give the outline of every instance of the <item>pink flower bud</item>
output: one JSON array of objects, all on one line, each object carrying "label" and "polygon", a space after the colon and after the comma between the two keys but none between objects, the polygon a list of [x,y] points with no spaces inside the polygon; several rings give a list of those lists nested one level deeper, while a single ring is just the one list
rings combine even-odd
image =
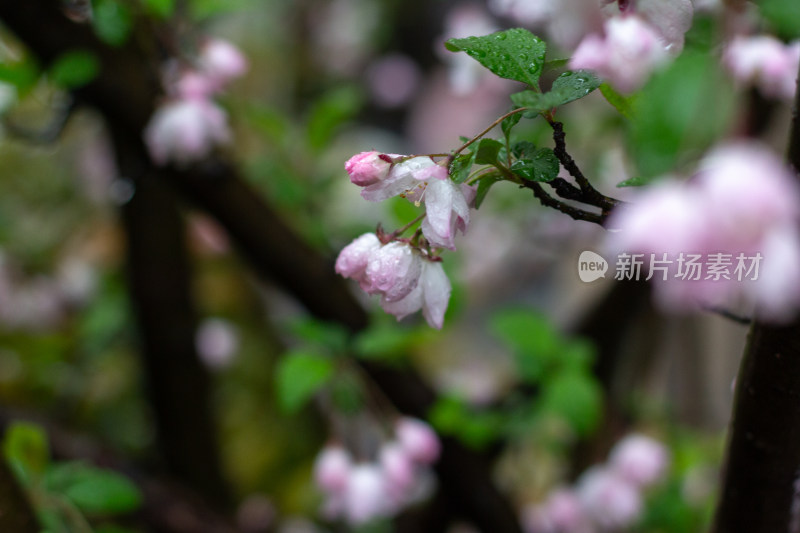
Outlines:
[{"label": "pink flower bud", "polygon": [[387,483],[387,490],[397,501],[402,501],[403,497],[412,486],[414,482],[415,470],[415,465],[405,449],[398,442],[389,442],[382,446],[379,453],[379,462],[385,479]]},{"label": "pink flower bud", "polygon": [[348,480],[344,503],[345,516],[351,525],[358,525],[366,523],[375,518],[388,515],[392,511],[386,488],[386,481],[380,468],[374,464],[358,464],[352,470]]},{"label": "pink flower bud", "polygon": [[382,246],[377,236],[373,233],[366,233],[355,239],[341,251],[336,261],[335,268],[336,272],[345,277],[353,279],[365,286],[366,282],[366,270],[370,259]]},{"label": "pink flower bud", "polygon": [[366,278],[369,285],[366,291],[373,294],[380,293],[386,302],[396,302],[407,296],[418,284],[422,270],[422,259],[407,243],[393,242],[384,246],[379,250],[371,255],[366,270]]},{"label": "pink flower bud", "polygon": [[633,434],[626,437],[614,446],[609,459],[610,467],[621,476],[637,486],[644,487],[651,485],[661,479],[665,473],[669,462],[669,455],[667,450],[662,444],[655,440],[640,434]]},{"label": "pink flower bud", "polygon": [[354,469],[350,454],[340,446],[330,445],[322,449],[315,460],[313,474],[315,482],[320,489],[326,492],[339,494],[344,492],[348,485],[351,473]]},{"label": "pink flower bud", "polygon": [[599,467],[594,467],[583,474],[578,481],[578,496],[585,510],[592,520],[603,527],[609,529],[615,529],[624,528],[633,524],[640,515],[642,510],[642,503],[640,494],[637,488],[612,470]]},{"label": "pink flower bud", "polygon": [[209,39],[202,47],[199,58],[200,69],[208,76],[220,84],[226,83],[241,76],[247,71],[248,65],[246,58],[239,49],[227,41],[219,39]]},{"label": "pink flower bud", "polygon": [[384,180],[388,175],[391,167],[390,156],[374,151],[362,152],[351,157],[345,164],[345,169],[349,175],[352,183],[361,187],[372,185]]},{"label": "pink flower bud", "polygon": [[421,464],[430,464],[434,462],[438,459],[441,449],[441,445],[437,435],[428,424],[416,418],[402,417],[397,422],[395,428],[396,436],[400,446],[401,446],[411,459]]},{"label": "pink flower bud", "polygon": [[197,330],[195,341],[200,358],[210,369],[221,369],[229,366],[235,357],[239,346],[239,336],[237,330],[229,321],[217,318],[203,320]]}]

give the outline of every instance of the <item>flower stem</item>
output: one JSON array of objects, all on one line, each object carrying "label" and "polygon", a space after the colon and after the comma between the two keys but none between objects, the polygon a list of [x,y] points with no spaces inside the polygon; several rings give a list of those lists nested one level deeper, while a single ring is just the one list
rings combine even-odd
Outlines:
[{"label": "flower stem", "polygon": [[515,109],[498,118],[490,125],[480,133],[471,139],[466,142],[452,153],[450,157],[460,153],[472,144],[483,137],[485,135],[504,120],[509,117],[515,114],[526,111],[528,109],[524,107],[522,108]]}]

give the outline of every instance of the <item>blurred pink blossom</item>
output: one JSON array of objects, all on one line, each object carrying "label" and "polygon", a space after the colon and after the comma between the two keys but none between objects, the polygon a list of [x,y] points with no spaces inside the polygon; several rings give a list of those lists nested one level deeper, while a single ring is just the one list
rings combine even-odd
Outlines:
[{"label": "blurred pink blossom", "polygon": [[195,340],[198,354],[203,362],[211,369],[221,369],[230,365],[234,359],[239,347],[239,335],[237,329],[229,321],[219,318],[210,318],[202,321],[197,330]]},{"label": "blurred pink blossom", "polygon": [[737,36],[726,47],[723,54],[723,62],[735,79],[739,82],[756,86],[765,97],[790,100],[795,95],[800,55],[800,40],[786,45],[772,36],[761,35],[748,37]]},{"label": "blurred pink blossom", "polygon": [[163,165],[172,162],[180,166],[184,166],[207,157],[215,147],[228,142],[231,136],[227,121],[227,116],[223,110],[211,101],[202,99],[180,99],[168,101],[160,106],[151,118],[144,132],[144,138],[151,157],[156,164]]},{"label": "blurred pink blossom", "polygon": [[391,54],[372,63],[367,72],[367,78],[373,99],[380,107],[393,108],[401,106],[407,103],[412,99],[418,88],[421,76],[420,70],[416,63],[409,57],[401,54]]},{"label": "blurred pink blossom", "polygon": [[570,69],[585,69],[592,70],[622,92],[631,92],[640,88],[647,80],[653,71],[667,60],[666,43],[655,29],[639,17],[631,15],[611,18],[604,23],[604,35],[591,34],[584,39],[575,51],[569,63]]},{"label": "blurred pink blossom", "polygon": [[584,509],[590,518],[597,524],[604,528],[611,529],[618,529],[631,526],[640,516],[642,509],[642,500],[637,488],[612,470],[601,467],[593,467],[580,476],[577,486],[577,494]]},{"label": "blurred pink blossom", "polygon": [[[698,276],[690,279],[670,279],[656,284],[656,300],[668,309],[685,309],[701,306],[729,306],[742,300],[756,307],[763,318],[778,321],[786,320],[800,305],[800,274],[795,266],[800,260],[800,242],[797,225],[800,220],[800,192],[793,173],[768,149],[757,144],[741,142],[717,148],[703,160],[693,180],[688,183],[667,179],[643,191],[636,202],[615,212],[609,222],[609,227],[620,229],[608,236],[609,249],[615,252],[655,253],[660,259],[665,252],[674,261],[692,253],[706,259],[717,254],[727,255],[733,263],[727,277]],[[746,279],[732,273],[740,258],[760,257],[764,260],[757,275]]]},{"label": "blurred pink blossom", "polygon": [[631,434],[616,444],[610,454],[609,463],[610,467],[621,476],[638,487],[647,487],[662,479],[666,472],[669,462],[669,453],[665,446],[653,439],[640,434]]},{"label": "blurred pink blossom", "polygon": [[206,40],[201,47],[198,59],[198,64],[201,72],[216,83],[220,87],[241,76],[248,70],[248,64],[247,59],[237,47],[225,40],[216,38]]},{"label": "blurred pink blossom", "polygon": [[544,510],[549,520],[557,532],[582,533],[587,533],[592,530],[578,495],[572,489],[566,488],[560,488],[551,492],[544,504]]},{"label": "blurred pink blossom", "polygon": [[391,515],[392,509],[387,489],[387,482],[379,466],[373,463],[357,464],[352,468],[348,480],[344,500],[344,514],[347,521],[352,525],[361,525],[379,517]]},{"label": "blurred pink blossom", "polygon": [[421,420],[415,418],[403,417],[396,422],[395,429],[396,436],[400,446],[408,455],[412,459],[421,464],[430,464],[434,462],[438,459],[441,449],[441,445],[437,435],[429,425]]},{"label": "blurred pink blossom", "polygon": [[313,474],[315,483],[323,492],[343,493],[347,487],[353,467],[353,462],[350,454],[343,447],[336,445],[328,445],[322,449],[315,460]]},{"label": "blurred pink blossom", "polygon": [[395,441],[390,441],[382,446],[379,452],[379,463],[387,483],[387,489],[395,501],[403,501],[407,493],[414,483],[416,474],[415,465],[405,448]]}]

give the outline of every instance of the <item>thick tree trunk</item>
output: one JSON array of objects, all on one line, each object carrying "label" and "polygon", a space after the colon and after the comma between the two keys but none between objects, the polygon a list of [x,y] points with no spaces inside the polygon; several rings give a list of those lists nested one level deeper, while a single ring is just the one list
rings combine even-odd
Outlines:
[{"label": "thick tree trunk", "polygon": [[[753,325],[737,379],[735,399],[722,482],[722,488],[712,533],[800,533],[800,317],[792,323],[782,327],[772,327],[757,322]],[[788,153],[790,164],[800,173],[800,120],[797,113],[800,106],[800,90],[796,95]]]}]

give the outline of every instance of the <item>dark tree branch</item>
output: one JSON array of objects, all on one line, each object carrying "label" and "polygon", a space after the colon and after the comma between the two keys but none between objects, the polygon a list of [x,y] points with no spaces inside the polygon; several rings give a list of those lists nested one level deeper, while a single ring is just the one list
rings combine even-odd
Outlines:
[{"label": "dark tree branch", "polygon": [[[789,325],[777,327],[758,322],[753,324],[737,379],[734,406],[724,466],[720,499],[716,512],[712,533],[799,533],[800,517],[797,503],[800,483],[800,316]],[[788,151],[789,163],[800,172],[800,91],[796,92]]]},{"label": "dark tree branch", "polygon": [[[129,286],[142,340],[141,352],[158,431],[159,448],[171,473],[217,504],[226,505],[229,501],[226,484],[221,474],[215,427],[212,419],[209,396],[209,378],[197,355],[195,345],[196,316],[191,295],[191,270],[189,266],[183,224],[174,195],[155,175],[141,175],[135,179],[135,194],[123,208],[123,218],[128,244],[128,262]],[[131,166],[124,156],[125,145],[116,142],[118,152],[123,151],[123,157],[119,157],[124,169]]]},{"label": "dark tree branch", "polygon": [[581,220],[594,223],[603,226],[609,215],[589,212],[565,203],[549,195],[544,189],[540,183],[528,180],[523,180],[523,187],[531,189],[534,195],[544,206],[553,208],[571,217],[576,220]]},{"label": "dark tree branch", "polygon": [[41,529],[38,523],[25,494],[1,453],[0,454],[0,531],[19,533],[38,533]]}]

